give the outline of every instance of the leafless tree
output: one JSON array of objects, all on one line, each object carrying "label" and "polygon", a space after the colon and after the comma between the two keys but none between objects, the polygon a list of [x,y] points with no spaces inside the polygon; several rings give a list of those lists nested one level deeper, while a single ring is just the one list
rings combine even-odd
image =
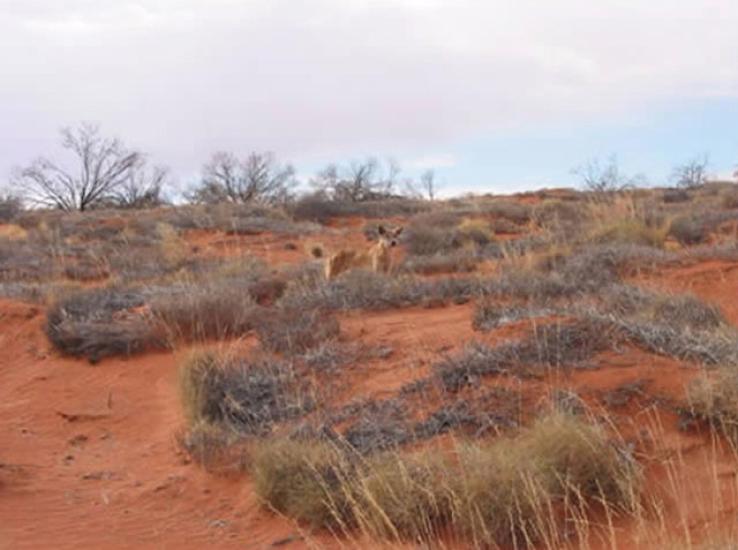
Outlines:
[{"label": "leafless tree", "polygon": [[4,191],[0,191],[0,223],[8,223],[14,219],[22,210],[22,202],[18,197]]},{"label": "leafless tree", "polygon": [[163,190],[169,179],[170,174],[168,168],[161,166],[149,166],[142,156],[140,161],[131,169],[127,178],[118,188],[113,195],[112,200],[114,206],[121,208],[139,209],[159,206],[164,203]]},{"label": "leafless tree", "polygon": [[123,184],[129,177],[131,171],[140,160],[140,153],[128,150],[118,139],[102,137],[97,126],[86,122],[75,128],[65,128],[61,131],[62,147],[73,155],[78,163],[78,172],[69,171],[48,159],[41,157],[32,162],[29,166],[16,170],[13,180],[25,200],[33,205],[56,208],[69,211],[75,210],[84,211],[106,202]]},{"label": "leafless tree", "polygon": [[645,183],[645,177],[641,175],[631,176],[627,176],[620,171],[616,156],[612,156],[603,164],[597,159],[591,160],[579,167],[571,171],[580,178],[583,186],[587,190],[596,193],[603,194],[610,193],[641,185]]},{"label": "leafless tree", "polygon": [[433,201],[435,200],[437,191],[437,185],[435,171],[430,168],[421,174],[419,182],[419,187],[421,191],[428,200]]},{"label": "leafless tree", "polygon": [[700,186],[707,182],[708,176],[709,156],[706,154],[701,157],[696,157],[685,163],[674,168],[672,172],[671,179],[677,187],[692,189]]},{"label": "leafless tree", "polygon": [[344,167],[333,164],[329,165],[316,176],[311,182],[314,187],[336,201],[359,202],[387,198],[393,196],[401,170],[396,161],[389,159],[386,163],[386,168],[382,170],[382,164],[375,158],[371,157],[361,162],[355,161]]},{"label": "leafless tree", "polygon": [[437,194],[439,185],[437,179],[435,170],[431,169],[428,169],[422,173],[417,181],[410,179],[406,180],[404,185],[405,189],[405,194],[410,197],[420,200],[426,200],[433,201],[437,198]]},{"label": "leafless tree", "polygon": [[230,152],[216,152],[203,168],[203,178],[199,186],[191,193],[190,198],[195,202],[207,203],[220,202],[276,204],[287,200],[296,184],[294,168],[290,165],[281,166],[272,153],[252,153],[244,159],[240,159]]}]

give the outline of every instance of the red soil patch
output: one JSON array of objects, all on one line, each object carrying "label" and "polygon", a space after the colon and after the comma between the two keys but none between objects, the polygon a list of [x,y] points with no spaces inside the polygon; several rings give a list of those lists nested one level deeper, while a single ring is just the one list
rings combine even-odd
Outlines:
[{"label": "red soil patch", "polygon": [[0,304],[0,327],[4,356],[0,371],[0,548],[121,548],[140,547],[199,548],[215,545],[224,548],[260,548],[298,533],[290,523],[261,510],[247,480],[226,479],[210,475],[187,460],[177,447],[175,435],[182,425],[176,382],[176,366],[186,352],[175,354],[150,354],[129,359],[108,359],[96,367],[79,360],[60,357],[50,349],[42,333],[43,317],[37,308],[4,300]]},{"label": "red soil patch", "polygon": [[[0,343],[3,349],[0,370],[0,548],[79,547],[263,548],[280,541],[287,548],[340,546],[329,534],[307,535],[289,521],[261,509],[247,476],[236,479],[210,475],[187,459],[174,440],[183,423],[177,393],[177,366],[187,352],[149,354],[128,359],[107,359],[97,366],[57,355],[43,336],[43,312],[37,307],[11,301],[0,301]],[[699,369],[628,347],[618,353],[608,352],[592,359],[593,369],[556,370],[530,380],[499,376],[484,379],[484,390],[501,386],[520,389],[527,406],[543,406],[554,392],[563,388],[577,393],[597,412],[606,412],[619,431],[644,451],[648,492],[671,495],[663,513],[647,515],[642,526],[633,521],[614,521],[614,539],[620,548],[663,548],[663,539],[688,532],[697,537],[728,518],[738,505],[735,456],[710,442],[708,435],[679,431],[675,406],[684,403],[685,387]],[[525,321],[482,335],[471,330],[472,304],[427,309],[419,307],[380,312],[359,312],[341,315],[343,339],[392,349],[388,357],[350,366],[341,377],[336,405],[354,399],[380,399],[393,396],[405,384],[429,375],[431,365],[445,354],[456,353],[473,338],[494,344],[520,336]],[[252,253],[274,266],[304,262],[309,242],[320,240],[328,252],[344,247],[368,247],[360,230],[365,220],[342,220],[342,229],[322,234],[319,238],[266,235],[239,236],[189,230],[184,239],[203,256],[226,257]],[[671,268],[649,276],[641,283],[678,292],[690,291],[719,306],[735,325],[738,318],[738,263],[709,262],[687,267]],[[366,541],[343,542],[346,546],[371,547],[378,544]],[[434,403],[424,403],[418,413],[426,412]],[[433,443],[448,447],[447,437]],[[600,544],[593,534],[592,549]]]}]

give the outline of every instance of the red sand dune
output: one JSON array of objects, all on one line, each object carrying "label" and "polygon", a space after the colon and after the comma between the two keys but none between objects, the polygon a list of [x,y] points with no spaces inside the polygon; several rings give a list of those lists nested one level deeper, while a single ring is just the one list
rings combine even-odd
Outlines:
[{"label": "red sand dune", "polygon": [[[200,548],[208,546],[227,548],[265,548],[275,545],[288,548],[367,547],[378,545],[364,541],[336,541],[327,533],[311,534],[260,507],[247,477],[231,478],[207,474],[180,451],[174,437],[183,424],[177,393],[177,364],[190,350],[105,360],[99,365],[62,357],[50,345],[43,334],[44,312],[38,307],[3,299],[0,308],[0,548]],[[624,435],[651,440],[652,459],[647,464],[648,490],[673,495],[665,511],[646,519],[646,527],[629,522],[613,524],[620,548],[660,548],[661,543],[643,532],[692,533],[696,538],[735,512],[738,492],[735,460],[713,444],[707,435],[679,432],[677,416],[654,407],[654,401],[683,402],[685,386],[699,370],[631,348],[597,357],[600,368],[553,375],[522,384],[523,396],[535,404],[554,387],[567,387],[579,393],[596,408],[606,393],[614,396],[610,415]],[[341,317],[343,337],[392,348],[389,359],[372,361],[350,369],[340,398],[384,397],[404,384],[427,373],[428,366],[439,354],[459,349],[462,343],[474,337],[492,342],[516,337],[515,325],[481,336],[471,330],[472,306],[468,305],[429,309],[414,308],[370,314],[354,313]],[[688,290],[720,306],[732,323],[738,323],[738,264],[709,262],[650,275],[641,283],[681,291]],[[283,238],[233,237],[275,264],[304,258],[304,250],[284,250]],[[206,251],[225,250],[218,240],[232,237],[191,234],[188,241]],[[589,542],[594,549],[599,545],[596,532]],[[510,384],[502,377],[492,384]],[[350,239],[362,240],[358,231]]]}]

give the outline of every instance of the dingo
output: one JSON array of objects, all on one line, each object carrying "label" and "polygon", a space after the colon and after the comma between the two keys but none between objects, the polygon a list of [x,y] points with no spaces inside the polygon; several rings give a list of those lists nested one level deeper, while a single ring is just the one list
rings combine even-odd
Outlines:
[{"label": "dingo", "polygon": [[[333,254],[326,259],[325,266],[326,279],[331,280],[343,272],[353,268],[362,267],[370,267],[375,272],[388,273],[391,267],[391,248],[397,246],[397,239],[402,232],[403,226],[390,231],[380,225],[378,228],[379,240],[367,250],[363,251],[352,249],[343,249]],[[318,247],[314,247],[312,252],[315,257],[322,257],[324,252]]]}]

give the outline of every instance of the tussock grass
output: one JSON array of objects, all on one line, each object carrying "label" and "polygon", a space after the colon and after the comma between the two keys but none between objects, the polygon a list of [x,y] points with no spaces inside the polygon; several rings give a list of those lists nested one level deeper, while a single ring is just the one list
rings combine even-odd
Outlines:
[{"label": "tussock grass", "polygon": [[722,433],[731,440],[734,444],[738,444],[738,371],[733,367],[721,367],[710,373],[705,373],[693,381],[688,388],[687,398],[689,407],[688,411],[692,417],[707,424]]},{"label": "tussock grass", "polygon": [[437,535],[450,518],[451,495],[444,478],[450,464],[441,456],[427,452],[404,455],[394,453],[385,453],[364,463],[350,491],[349,506],[357,528],[375,538],[396,541],[428,540]]},{"label": "tussock grass", "polygon": [[494,240],[493,231],[489,222],[479,218],[474,218],[468,217],[463,219],[457,228],[457,233],[463,246],[464,243],[470,243],[478,246],[482,246],[486,245]]},{"label": "tussock grass", "polygon": [[283,439],[260,442],[253,450],[251,472],[256,494],[271,508],[295,520],[307,523],[315,527],[348,528],[350,522],[346,494],[351,468],[338,448],[326,443]]},{"label": "tussock grass", "polygon": [[425,256],[446,254],[460,248],[462,244],[456,232],[452,229],[431,225],[425,225],[414,221],[408,228],[404,239],[408,253],[412,255]]},{"label": "tussock grass", "polygon": [[561,530],[566,519],[587,509],[590,502],[605,506],[612,512],[630,510],[637,506],[641,473],[621,442],[611,439],[603,428],[581,418],[552,412],[515,438],[507,437],[479,444],[460,444],[451,457],[424,451],[407,454],[388,452],[361,458],[337,443],[296,440],[275,440],[260,442],[255,450],[252,471],[257,493],[268,506],[299,521],[348,533],[358,530],[374,538],[397,541],[434,540],[441,532],[452,533],[478,546],[512,545],[523,549],[541,540],[560,540],[564,538]]},{"label": "tussock grass", "polygon": [[593,242],[600,244],[618,244],[648,246],[656,248],[660,248],[664,245],[669,229],[668,225],[660,227],[651,227],[647,225],[642,221],[634,219],[624,219],[607,224],[595,230],[590,237]]},{"label": "tussock grass", "polygon": [[595,501],[614,510],[629,511],[638,506],[640,473],[633,459],[626,453],[622,444],[613,442],[601,427],[565,413],[553,413],[541,419],[515,439],[508,439],[485,445],[470,445],[461,449],[459,460],[462,474],[454,491],[455,497],[454,522],[475,542],[482,545],[509,544],[518,547],[527,547],[540,540],[557,540],[560,520],[577,511],[583,502]]},{"label": "tussock grass", "polygon": [[569,492],[576,498],[592,498],[624,510],[633,510],[637,505],[639,476],[634,460],[624,447],[613,444],[602,427],[567,413],[557,412],[539,419],[521,440],[522,447],[536,463],[536,467],[545,479],[545,484],[556,497],[564,499]]}]

